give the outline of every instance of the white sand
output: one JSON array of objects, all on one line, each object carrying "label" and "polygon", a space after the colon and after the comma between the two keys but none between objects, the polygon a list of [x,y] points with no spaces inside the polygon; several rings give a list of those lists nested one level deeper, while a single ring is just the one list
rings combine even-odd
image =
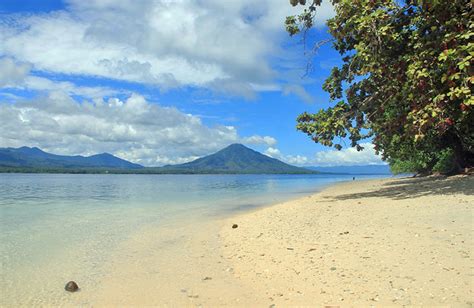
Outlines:
[{"label": "white sand", "polygon": [[[262,296],[265,304],[289,305],[429,305],[472,306],[474,301],[473,293],[474,281],[473,243],[474,235],[474,176],[437,180],[433,178],[357,181],[334,186],[316,195],[267,208],[230,219],[222,231],[224,257],[233,263],[236,279]],[[234,230],[228,226],[233,222],[240,226]]]}]

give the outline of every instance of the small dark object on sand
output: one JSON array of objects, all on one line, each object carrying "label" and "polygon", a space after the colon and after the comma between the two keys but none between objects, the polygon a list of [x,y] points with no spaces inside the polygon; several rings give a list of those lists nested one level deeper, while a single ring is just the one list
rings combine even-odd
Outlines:
[{"label": "small dark object on sand", "polygon": [[70,281],[66,284],[65,289],[65,290],[71,292],[75,292],[79,290],[79,288],[75,281]]},{"label": "small dark object on sand", "polygon": [[233,229],[238,228],[238,225],[237,224],[233,224],[232,227]]}]

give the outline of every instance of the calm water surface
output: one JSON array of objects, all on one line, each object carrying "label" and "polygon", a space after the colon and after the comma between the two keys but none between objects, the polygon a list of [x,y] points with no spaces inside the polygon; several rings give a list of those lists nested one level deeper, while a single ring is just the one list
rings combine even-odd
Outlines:
[{"label": "calm water surface", "polygon": [[[87,280],[100,280],[102,265],[107,262],[115,247],[141,227],[149,225],[172,225],[181,220],[194,221],[210,219],[294,198],[314,192],[334,182],[352,180],[352,176],[318,175],[81,175],[59,174],[0,174],[0,250],[1,256],[0,305],[39,304],[62,304],[54,300],[56,293],[47,281],[67,281],[68,276],[76,277],[87,272]],[[358,180],[374,176],[357,176]]]}]

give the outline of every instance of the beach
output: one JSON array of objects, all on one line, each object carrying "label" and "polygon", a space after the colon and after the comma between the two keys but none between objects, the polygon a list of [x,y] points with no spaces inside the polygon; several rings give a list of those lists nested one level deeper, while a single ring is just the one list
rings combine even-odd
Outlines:
[{"label": "beach", "polygon": [[[24,270],[29,279],[10,281],[4,276],[2,281],[7,297],[2,299],[2,306],[37,305],[78,306],[202,306],[206,307],[227,306],[251,307],[288,306],[385,306],[414,305],[472,307],[473,289],[473,235],[474,177],[455,176],[447,178],[396,178],[347,181],[330,185],[316,193],[309,192],[291,200],[265,206],[236,208],[219,212],[207,207],[190,216],[176,215],[161,221],[147,205],[137,209],[119,207],[110,214],[111,207],[92,215],[104,215],[91,222],[92,232],[83,231],[95,241],[78,240],[72,243],[74,247],[52,255],[49,260]],[[64,284],[70,280],[77,281],[80,291],[74,293],[64,292]],[[133,217],[137,226],[127,230]],[[93,208],[85,208],[81,215],[91,212]],[[109,221],[107,228],[98,226]],[[28,288],[21,287],[28,281]]]},{"label": "beach", "polygon": [[412,178],[353,181],[335,184],[316,194],[227,217],[202,222],[172,223],[166,228],[142,230],[123,244],[123,253],[117,253],[98,289],[89,293],[87,302],[98,306],[115,305],[214,306],[273,306],[390,306],[413,305],[472,307],[473,289],[473,198],[474,177]]},{"label": "beach", "polygon": [[[29,306],[56,306],[151,305],[196,306],[202,304],[215,306],[237,304],[248,298],[247,303],[257,303],[260,296],[233,276],[230,260],[225,259],[222,254],[220,232],[227,218],[259,208],[309,195],[336,182],[351,180],[353,176],[343,175],[159,175],[41,174],[2,174],[0,196],[0,264],[0,306],[8,307]],[[72,280],[78,284],[79,292],[70,293],[64,290],[66,283]]]},{"label": "beach", "polygon": [[[358,181],[337,184],[317,194],[238,216],[228,220],[221,232],[223,254],[226,260],[230,260],[236,279],[253,290],[266,305],[286,306],[301,305],[384,306],[414,305],[472,307],[474,274],[473,268],[474,210],[474,176],[457,176],[448,178],[410,178]],[[238,224],[238,228],[232,229],[230,224]]]}]

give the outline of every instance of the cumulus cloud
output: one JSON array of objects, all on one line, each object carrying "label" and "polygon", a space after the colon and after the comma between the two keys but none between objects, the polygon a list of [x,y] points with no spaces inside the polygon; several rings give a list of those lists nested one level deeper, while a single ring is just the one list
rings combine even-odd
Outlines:
[{"label": "cumulus cloud", "polygon": [[278,141],[274,138],[270,136],[263,136],[256,135],[245,138],[243,138],[242,141],[243,143],[251,145],[261,145],[274,146],[277,142]]},{"label": "cumulus cloud", "polygon": [[286,155],[284,159],[287,163],[297,165],[308,165],[308,159],[306,156],[298,155]]},{"label": "cumulus cloud", "polygon": [[[129,93],[124,90],[98,86],[92,87],[82,86],[78,86],[71,82],[65,81],[54,81],[47,78],[32,75],[31,72],[32,65],[28,63],[23,63],[15,61],[13,58],[5,57],[0,59],[0,88],[6,88],[23,89],[48,92],[53,91],[61,91],[71,95],[78,95],[89,98],[101,98],[105,96],[111,96],[120,93]],[[4,97],[9,94],[1,93]]]},{"label": "cumulus cloud", "polygon": [[276,148],[270,147],[263,153],[266,154],[266,155],[274,158],[278,158],[277,159],[281,157],[281,152]]},{"label": "cumulus cloud", "polygon": [[364,150],[358,152],[355,148],[347,148],[339,151],[337,150],[330,150],[317,152],[314,157],[310,157],[299,155],[288,155],[282,154],[280,150],[271,146],[263,153],[269,156],[291,164],[303,166],[342,166],[365,165],[376,165],[383,164],[381,157],[375,154],[374,145],[370,143],[364,143],[360,145],[364,147]]},{"label": "cumulus cloud", "polygon": [[13,59],[8,57],[3,57],[5,58],[0,58],[0,87],[15,87],[23,83],[26,77],[29,73],[31,69],[31,65],[25,64],[16,63]]},{"label": "cumulus cloud", "polygon": [[[285,16],[301,12],[301,7],[294,8],[286,1],[261,0],[157,1],[97,1],[69,0],[67,10],[38,15],[18,15],[10,17],[13,21],[0,24],[0,53],[33,64],[35,69],[58,73],[95,76],[151,84],[164,88],[184,86],[204,87],[237,94],[252,99],[254,90],[273,83],[280,77],[270,62],[270,58],[286,57],[281,47],[283,40],[287,39],[283,24]],[[329,1],[325,1],[320,9],[316,24],[321,25],[334,13]],[[305,99],[306,94],[296,87],[292,91]]]},{"label": "cumulus cloud", "polygon": [[275,158],[290,164],[297,165],[307,165],[308,161],[309,161],[307,157],[306,156],[296,155],[283,155],[278,148],[270,147],[264,152],[264,154],[273,158]]},{"label": "cumulus cloud", "polygon": [[375,154],[374,145],[370,143],[362,143],[361,146],[364,147],[364,150],[358,151],[354,148],[348,148],[340,150],[332,150],[317,152],[313,161],[315,166],[339,166],[362,165],[368,165],[383,164],[381,157]]},{"label": "cumulus cloud", "polygon": [[54,92],[58,91],[66,93],[69,95],[77,95],[89,98],[99,99],[105,96],[111,96],[116,95],[119,93],[128,93],[128,91],[106,87],[94,86],[96,87],[78,86],[71,82],[65,81],[53,81],[49,79],[43,77],[33,76],[27,76],[24,80],[23,84],[18,85],[17,88],[22,88],[32,90],[49,92],[53,91]]},{"label": "cumulus cloud", "polygon": [[0,143],[1,147],[37,146],[54,153],[87,155],[103,152],[109,152],[129,160],[146,165],[159,165],[185,162],[209,154],[235,142],[250,141],[255,144],[267,144],[276,142],[274,138],[267,136],[240,137],[235,127],[222,125],[211,127],[204,125],[198,117],[183,113],[177,109],[148,102],[144,97],[134,94],[124,101],[114,98],[106,100],[98,99],[91,101],[77,102],[64,92],[51,92],[46,96],[29,100],[18,101],[14,103],[0,103]]}]

